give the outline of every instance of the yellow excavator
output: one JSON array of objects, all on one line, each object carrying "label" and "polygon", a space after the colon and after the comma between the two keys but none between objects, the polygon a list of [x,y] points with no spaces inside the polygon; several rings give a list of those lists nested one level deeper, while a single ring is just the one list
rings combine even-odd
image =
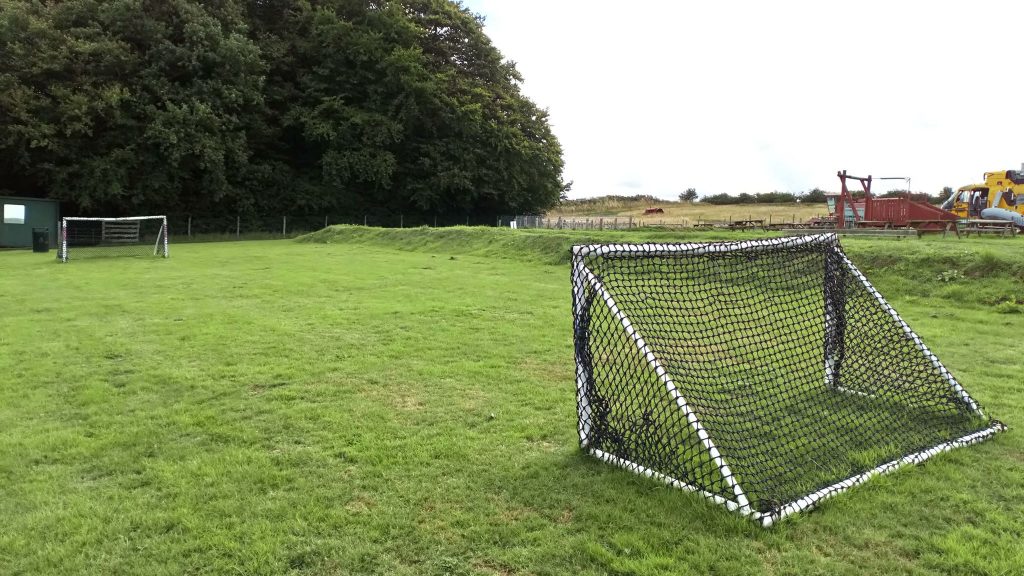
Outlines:
[{"label": "yellow excavator", "polygon": [[973,184],[961,187],[948,199],[943,203],[942,208],[956,214],[962,218],[969,218],[1012,221],[1019,227],[1024,228],[1024,164],[1021,170],[1008,170],[984,173],[984,184]]}]

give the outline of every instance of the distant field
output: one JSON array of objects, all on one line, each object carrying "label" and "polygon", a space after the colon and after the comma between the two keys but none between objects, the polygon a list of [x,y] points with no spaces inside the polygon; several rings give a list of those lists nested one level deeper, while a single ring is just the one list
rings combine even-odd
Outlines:
[{"label": "distant field", "polygon": [[[693,203],[665,202],[657,203],[607,201],[591,206],[570,205],[547,212],[549,217],[575,218],[588,217],[621,218],[633,218],[635,223],[642,221],[648,224],[678,224],[690,226],[700,221],[728,221],[756,219],[775,222],[803,222],[813,217],[828,215],[827,205],[823,203],[750,204],[719,206],[697,202]],[[643,215],[644,211],[649,208],[662,208],[665,214]]]},{"label": "distant field", "polygon": [[860,487],[769,531],[703,500],[584,457],[577,447],[567,246],[575,242],[688,239],[718,237],[645,232],[596,234],[480,229],[386,230],[334,226],[301,243],[288,240],[172,245],[170,260],[101,259],[58,265],[50,255],[0,251],[0,570],[0,574],[368,574],[428,575],[943,574],[1018,574],[1024,562],[1024,452],[1020,341],[1024,304],[1024,241],[1017,239],[844,240],[843,245],[943,361],[1009,432]]}]

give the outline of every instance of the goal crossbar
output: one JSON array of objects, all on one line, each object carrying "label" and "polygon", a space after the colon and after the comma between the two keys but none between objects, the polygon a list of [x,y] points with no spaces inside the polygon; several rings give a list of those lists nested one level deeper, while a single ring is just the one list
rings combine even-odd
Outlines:
[{"label": "goal crossbar", "polygon": [[157,216],[143,216],[121,217],[112,217],[108,218],[100,217],[63,217],[64,221],[110,221],[132,221],[149,220],[166,219],[167,216],[159,215]]}]

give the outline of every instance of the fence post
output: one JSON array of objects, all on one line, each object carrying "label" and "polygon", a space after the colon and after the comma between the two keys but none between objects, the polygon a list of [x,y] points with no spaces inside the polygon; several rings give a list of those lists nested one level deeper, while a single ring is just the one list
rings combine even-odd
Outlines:
[{"label": "fence post", "polygon": [[187,230],[187,237],[191,238],[191,225],[192,217],[190,216],[188,217]]},{"label": "fence post", "polygon": [[324,224],[324,228],[328,227],[328,217],[325,213]]},{"label": "fence post", "polygon": [[603,218],[600,218],[599,221],[598,226],[599,230],[603,230]]},{"label": "fence post", "polygon": [[404,228],[404,214],[400,214],[400,228]]},{"label": "fence post", "polygon": [[629,228],[632,229],[633,227],[633,218],[631,215],[629,218]]},{"label": "fence post", "polygon": [[368,216],[364,215],[364,221],[363,226],[366,227],[367,225],[367,217]]},{"label": "fence post", "polygon": [[237,216],[236,217],[236,239],[240,238],[240,215],[239,215]]},{"label": "fence post", "polygon": [[282,230],[282,235],[286,237],[286,232],[287,228],[286,223],[287,225],[287,217],[283,215]]},{"label": "fence post", "polygon": [[435,214],[434,221],[434,226],[436,229],[437,225],[437,217]]}]

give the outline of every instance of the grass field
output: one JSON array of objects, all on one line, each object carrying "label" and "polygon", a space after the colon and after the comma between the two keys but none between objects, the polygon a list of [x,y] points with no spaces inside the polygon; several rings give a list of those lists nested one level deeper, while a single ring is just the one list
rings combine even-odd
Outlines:
[{"label": "grass field", "polygon": [[[768,222],[803,222],[813,217],[829,215],[826,203],[790,203],[768,204],[718,205],[702,203],[660,202],[652,203],[632,201],[627,202],[610,200],[593,204],[579,205],[569,204],[546,213],[549,218],[593,218],[598,217],[628,219],[632,216],[634,223],[644,222],[651,225],[666,224],[691,226],[699,221],[728,221],[758,219]],[[644,211],[649,208],[661,208],[665,213],[645,216]]]},{"label": "grass field", "polygon": [[1021,330],[1024,325],[1024,240],[843,240],[848,252],[972,394],[1011,429],[995,439],[869,483],[768,531],[685,492],[675,491],[586,457],[577,448],[567,245],[581,241],[667,239],[668,235],[637,232],[596,235],[510,230],[373,230],[339,227],[302,242],[282,240],[172,246],[170,260],[101,259],[58,265],[49,254],[0,252],[0,533],[0,574],[1020,574],[1024,561],[1024,465]]}]

